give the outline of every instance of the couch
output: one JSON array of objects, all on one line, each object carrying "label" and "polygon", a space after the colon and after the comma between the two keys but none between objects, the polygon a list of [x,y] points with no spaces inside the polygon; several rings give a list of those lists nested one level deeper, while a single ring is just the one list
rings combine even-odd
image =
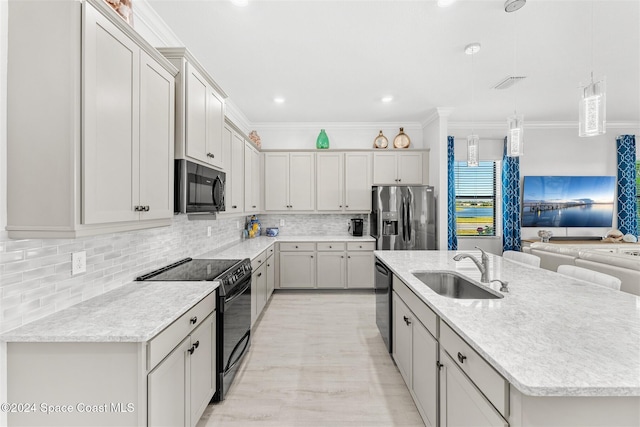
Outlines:
[{"label": "couch", "polygon": [[621,291],[640,296],[640,245],[625,244],[599,245],[595,249],[594,245],[565,245],[536,242],[531,244],[530,253],[541,258],[541,267],[553,271],[557,271],[557,267],[563,264],[574,265],[611,275],[621,280]]}]

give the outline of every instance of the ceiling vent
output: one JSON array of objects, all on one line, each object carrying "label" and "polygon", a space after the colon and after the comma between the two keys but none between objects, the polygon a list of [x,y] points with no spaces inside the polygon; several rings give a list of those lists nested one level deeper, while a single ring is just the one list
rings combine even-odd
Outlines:
[{"label": "ceiling vent", "polygon": [[504,89],[508,89],[522,80],[526,78],[526,76],[507,76],[494,86],[493,89],[503,90]]}]

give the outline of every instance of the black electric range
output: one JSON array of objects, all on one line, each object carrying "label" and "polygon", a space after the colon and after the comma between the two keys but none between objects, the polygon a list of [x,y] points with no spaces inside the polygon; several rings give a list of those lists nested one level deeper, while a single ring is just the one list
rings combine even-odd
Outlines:
[{"label": "black electric range", "polygon": [[216,348],[217,386],[213,400],[223,400],[227,390],[232,382],[241,361],[250,347],[251,305],[251,281],[252,267],[249,259],[236,260],[220,259],[197,259],[188,258],[136,278],[137,281],[210,281],[217,280],[221,283],[217,291],[217,314],[216,320],[217,343]]}]

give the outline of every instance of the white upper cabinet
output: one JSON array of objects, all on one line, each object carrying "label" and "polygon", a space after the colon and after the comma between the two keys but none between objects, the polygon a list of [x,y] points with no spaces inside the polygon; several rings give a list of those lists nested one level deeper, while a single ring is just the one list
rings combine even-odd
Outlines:
[{"label": "white upper cabinet", "polygon": [[245,166],[244,162],[245,146],[244,140],[239,134],[229,127],[225,127],[224,131],[223,146],[223,152],[228,150],[228,165],[226,179],[226,212],[233,213],[242,213],[244,210],[245,186]]},{"label": "white upper cabinet", "polygon": [[306,152],[274,152],[266,153],[264,158],[265,164],[265,211],[312,211],[315,207],[315,158],[314,153]]},{"label": "white upper cabinet", "polygon": [[[90,0],[85,2],[10,2],[8,84],[11,90],[8,96],[7,190],[8,214],[7,229],[11,238],[66,238],[169,225],[173,211],[173,169],[175,68],[102,2]],[[47,73],[38,72],[36,80],[33,72],[47,67]],[[57,67],[45,66],[55,62]]]},{"label": "white upper cabinet", "polygon": [[260,198],[261,193],[260,180],[261,175],[260,162],[260,154],[256,148],[246,140],[244,143],[244,176],[245,184],[244,207],[244,211],[248,213],[255,213],[261,211]]},{"label": "white upper cabinet", "polygon": [[371,203],[371,153],[367,152],[360,153],[354,152],[328,152],[316,154],[317,164],[316,186],[317,202],[317,211],[351,212],[358,211],[369,212]]},{"label": "white upper cabinet", "polygon": [[373,185],[420,185],[428,183],[426,179],[428,175],[425,170],[427,151],[409,151],[373,152]]},{"label": "white upper cabinet", "polygon": [[184,158],[219,169],[224,169],[228,166],[223,158],[224,102],[226,95],[206,71],[186,48],[159,48],[158,50],[180,70],[177,83],[176,122],[176,147],[175,154],[176,158]]}]

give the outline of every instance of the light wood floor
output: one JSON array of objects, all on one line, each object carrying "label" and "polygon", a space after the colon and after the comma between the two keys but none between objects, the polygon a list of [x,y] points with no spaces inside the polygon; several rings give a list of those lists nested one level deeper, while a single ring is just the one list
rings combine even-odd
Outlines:
[{"label": "light wood floor", "polygon": [[252,346],[224,401],[208,407],[197,427],[225,426],[230,427],[253,425],[286,427],[293,426],[311,427],[372,426],[424,426],[408,391],[379,334],[375,321],[375,297],[373,293],[353,292],[280,292],[276,291],[253,332]]}]

